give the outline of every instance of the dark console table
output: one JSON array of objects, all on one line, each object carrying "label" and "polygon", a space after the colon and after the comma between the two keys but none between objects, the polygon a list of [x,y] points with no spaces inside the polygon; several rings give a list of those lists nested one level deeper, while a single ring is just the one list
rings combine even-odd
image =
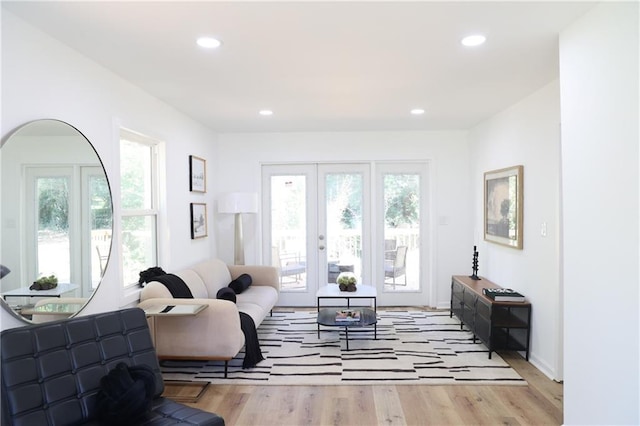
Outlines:
[{"label": "dark console table", "polygon": [[527,302],[496,302],[481,293],[483,288],[499,288],[501,287],[484,278],[474,280],[467,276],[452,276],[451,289],[451,308],[450,315],[458,317],[461,322],[461,328],[466,325],[474,334],[474,341],[477,337],[489,348],[489,359],[493,351],[499,350],[522,351],[526,354],[525,359],[529,360],[529,351],[531,316],[531,304]]}]

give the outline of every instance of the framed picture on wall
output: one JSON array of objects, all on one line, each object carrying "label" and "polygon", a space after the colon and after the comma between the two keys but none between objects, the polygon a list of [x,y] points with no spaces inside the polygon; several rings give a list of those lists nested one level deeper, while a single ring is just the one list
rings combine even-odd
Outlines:
[{"label": "framed picture on wall", "polygon": [[190,206],[191,228],[191,238],[193,239],[202,238],[207,236],[207,207],[205,203],[191,203]]},{"label": "framed picture on wall", "polygon": [[206,160],[192,155],[190,155],[189,158],[190,182],[190,192],[199,192],[206,193]]},{"label": "framed picture on wall", "polygon": [[523,165],[511,167],[487,172],[484,175],[484,240],[519,249],[523,248]]}]

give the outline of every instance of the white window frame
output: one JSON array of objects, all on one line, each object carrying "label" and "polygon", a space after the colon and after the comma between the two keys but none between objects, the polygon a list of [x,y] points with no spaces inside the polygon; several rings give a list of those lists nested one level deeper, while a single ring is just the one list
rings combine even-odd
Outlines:
[{"label": "white window frame", "polygon": [[161,166],[160,162],[164,158],[162,154],[164,151],[164,143],[158,140],[134,131],[120,127],[119,132],[118,144],[119,152],[118,158],[120,161],[120,146],[123,139],[151,147],[151,207],[147,209],[133,209],[129,210],[122,207],[120,197],[121,193],[120,168],[118,171],[118,205],[120,206],[119,229],[118,235],[120,256],[119,262],[120,266],[120,273],[124,297],[122,305],[134,302],[138,300],[140,289],[137,282],[128,283],[124,281],[124,263],[123,258],[124,252],[122,238],[122,219],[129,217],[152,217],[155,221],[155,234],[154,238],[156,263],[160,264],[161,252],[160,230],[163,222],[161,213],[162,209],[162,203],[160,195],[160,184],[162,180],[160,174]]}]

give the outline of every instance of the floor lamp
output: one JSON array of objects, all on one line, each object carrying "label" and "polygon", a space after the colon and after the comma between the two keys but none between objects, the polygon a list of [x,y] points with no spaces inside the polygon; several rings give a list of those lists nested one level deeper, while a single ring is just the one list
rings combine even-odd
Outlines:
[{"label": "floor lamp", "polygon": [[242,213],[256,213],[258,210],[258,198],[256,193],[236,192],[226,194],[219,199],[218,204],[218,213],[235,214],[235,220],[234,256],[234,264],[239,265],[244,265],[244,245],[242,227]]}]

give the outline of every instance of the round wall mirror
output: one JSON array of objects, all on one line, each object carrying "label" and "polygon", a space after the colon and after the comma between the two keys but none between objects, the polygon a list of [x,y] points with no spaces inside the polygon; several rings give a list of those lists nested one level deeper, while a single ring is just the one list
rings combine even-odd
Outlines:
[{"label": "round wall mirror", "polygon": [[0,293],[3,307],[26,320],[38,323],[70,317],[78,313],[94,294],[102,279],[110,255],[113,218],[111,192],[103,165],[93,146],[82,133],[67,123],[56,120],[37,120],[21,126],[5,138],[0,150],[1,176]]}]

